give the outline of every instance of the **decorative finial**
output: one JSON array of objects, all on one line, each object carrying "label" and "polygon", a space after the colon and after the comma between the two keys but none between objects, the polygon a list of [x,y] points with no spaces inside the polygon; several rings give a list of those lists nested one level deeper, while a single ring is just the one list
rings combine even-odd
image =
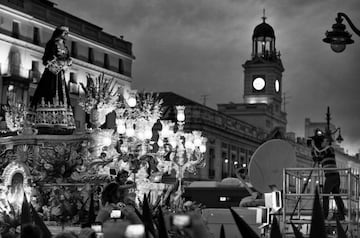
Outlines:
[{"label": "decorative finial", "polygon": [[262,16],[263,21],[264,23],[266,19],[265,12],[265,7],[263,10],[263,18]]}]

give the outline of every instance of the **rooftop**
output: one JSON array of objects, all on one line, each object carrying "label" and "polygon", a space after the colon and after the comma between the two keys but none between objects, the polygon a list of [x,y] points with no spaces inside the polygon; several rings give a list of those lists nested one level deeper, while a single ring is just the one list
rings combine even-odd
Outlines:
[{"label": "rooftop", "polygon": [[51,24],[55,26],[64,25],[68,26],[70,28],[70,32],[72,32],[92,40],[98,43],[109,47],[112,49],[128,55],[131,57],[134,57],[132,53],[132,43],[110,34],[103,32],[102,28],[89,22],[70,14],[55,7],[56,6],[53,2],[46,0],[19,0],[15,1],[5,0],[0,0],[0,4],[4,5],[22,12],[29,15],[33,16],[35,18]]},{"label": "rooftop", "polygon": [[189,106],[198,106],[203,107],[209,110],[232,118],[248,126],[256,128],[254,126],[246,122],[232,117],[219,111],[214,109],[207,106],[191,100],[175,93],[171,92],[160,92],[159,95],[159,97],[163,99],[163,105],[166,106],[180,105]]}]

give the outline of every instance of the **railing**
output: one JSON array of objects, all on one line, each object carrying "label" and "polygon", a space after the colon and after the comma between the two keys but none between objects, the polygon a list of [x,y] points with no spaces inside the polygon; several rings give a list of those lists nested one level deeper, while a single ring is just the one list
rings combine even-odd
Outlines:
[{"label": "railing", "polygon": [[260,141],[265,138],[265,134],[257,128],[245,122],[243,122],[225,114],[220,113],[212,109],[201,106],[194,105],[189,107],[190,109],[187,115],[188,119],[187,120],[191,123],[200,123],[215,126],[219,128],[225,129],[229,132],[230,131],[256,141]]},{"label": "railing", "polygon": [[41,72],[34,70],[29,70],[29,77],[33,84],[34,83],[38,83],[40,80],[41,76]]},{"label": "railing", "polygon": [[28,78],[30,73],[30,72],[27,68],[19,66],[20,65],[9,64],[8,67],[8,71],[6,72],[8,75],[15,76],[19,76],[24,78]]}]

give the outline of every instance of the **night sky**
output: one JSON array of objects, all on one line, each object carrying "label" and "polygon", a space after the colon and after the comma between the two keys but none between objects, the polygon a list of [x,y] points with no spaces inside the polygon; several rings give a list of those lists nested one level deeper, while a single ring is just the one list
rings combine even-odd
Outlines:
[{"label": "night sky", "polygon": [[328,45],[322,42],[326,30],[330,30],[338,11],[349,15],[355,25],[360,29],[360,0],[354,0],[267,0],[145,0],[105,0],[101,1],[85,0],[70,1],[54,0],[59,8],[102,27],[104,31],[117,36],[124,35],[124,39],[133,43],[133,51],[136,57],[133,67],[133,88],[150,91],[171,91],[203,104],[202,95],[207,95],[206,105],[216,108],[216,104],[232,102],[238,103],[243,102],[243,63],[250,58],[253,28],[262,22],[263,9],[266,9],[267,22],[274,28],[276,37],[276,48],[280,52],[285,71],[283,75],[283,91],[286,95],[286,107],[288,123],[287,130],[296,132],[297,136],[304,137],[304,121],[307,116],[313,121],[325,121],[326,106],[331,106],[332,123],[341,128],[344,139],[342,145],[351,155],[360,151],[360,38],[355,34],[346,22],[347,29],[353,36],[354,44],[350,45],[341,53],[333,53]]}]

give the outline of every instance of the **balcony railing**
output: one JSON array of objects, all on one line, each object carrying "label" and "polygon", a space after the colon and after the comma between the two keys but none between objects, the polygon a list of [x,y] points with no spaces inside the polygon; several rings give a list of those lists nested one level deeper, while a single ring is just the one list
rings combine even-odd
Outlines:
[{"label": "balcony railing", "polygon": [[29,78],[31,79],[32,83],[38,83],[41,77],[41,73],[39,71],[29,70]]}]

